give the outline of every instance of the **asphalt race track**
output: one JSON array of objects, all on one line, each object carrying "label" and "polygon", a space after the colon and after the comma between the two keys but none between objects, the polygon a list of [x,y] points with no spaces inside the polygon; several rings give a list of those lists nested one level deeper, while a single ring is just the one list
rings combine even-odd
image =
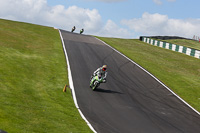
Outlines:
[{"label": "asphalt race track", "polygon": [[[195,112],[180,100],[153,78],[137,66],[127,59],[103,43],[92,36],[82,35],[61,30],[68,56],[75,90],[78,104],[82,112],[87,119],[98,133],[200,133],[200,115]],[[101,84],[96,91],[92,91],[89,86],[90,75],[99,67],[104,64],[108,65],[108,70],[107,83]]]}]

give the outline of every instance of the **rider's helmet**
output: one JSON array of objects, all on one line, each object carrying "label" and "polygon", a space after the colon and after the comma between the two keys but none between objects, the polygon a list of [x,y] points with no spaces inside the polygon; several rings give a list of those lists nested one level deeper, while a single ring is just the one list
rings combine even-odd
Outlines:
[{"label": "rider's helmet", "polygon": [[107,65],[103,65],[102,68],[103,71],[106,71],[107,67]]}]

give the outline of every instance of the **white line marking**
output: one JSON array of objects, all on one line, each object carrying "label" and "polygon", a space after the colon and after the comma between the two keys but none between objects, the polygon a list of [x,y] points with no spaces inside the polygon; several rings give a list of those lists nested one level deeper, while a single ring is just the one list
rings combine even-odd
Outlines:
[{"label": "white line marking", "polygon": [[199,115],[200,115],[200,113],[186,102],[175,93],[173,91],[160,81],[153,75],[146,70],[135,62],[123,54],[119,52],[119,51],[107,44],[103,41],[95,37],[95,38],[103,43],[114,50],[121,55],[136,65],[144,71],[151,76],[162,85],[174,95],[189,107]]},{"label": "white line marking", "polygon": [[75,105],[79,112],[81,116],[85,121],[90,128],[94,133],[97,133],[95,130],[83,114],[80,109],[78,105],[75,92],[73,83],[71,71],[68,57],[65,47],[62,35],[60,31],[60,28],[59,31],[62,42],[62,44],[66,59],[68,67],[68,75],[70,88],[71,88],[74,101]]}]

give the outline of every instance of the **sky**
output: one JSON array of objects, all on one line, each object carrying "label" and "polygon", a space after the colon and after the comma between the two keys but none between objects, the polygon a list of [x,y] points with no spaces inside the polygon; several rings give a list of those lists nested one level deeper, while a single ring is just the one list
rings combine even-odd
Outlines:
[{"label": "sky", "polygon": [[53,27],[66,30],[71,31],[72,27],[76,26],[75,32],[80,33],[78,32],[84,27],[84,34],[106,37],[129,38],[139,38],[139,36],[179,36],[189,38],[193,38],[193,36],[200,36],[200,0],[0,0],[0,18],[31,23],[36,24]]}]

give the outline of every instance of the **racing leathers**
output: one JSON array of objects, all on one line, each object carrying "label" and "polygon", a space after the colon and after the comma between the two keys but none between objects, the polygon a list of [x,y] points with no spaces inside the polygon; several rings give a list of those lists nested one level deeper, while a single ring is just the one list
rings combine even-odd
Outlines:
[{"label": "racing leathers", "polygon": [[75,26],[73,27],[71,32],[74,32],[76,28]]},{"label": "racing leathers", "polygon": [[106,81],[107,74],[107,70],[103,71],[102,68],[103,67],[99,67],[95,72],[94,70],[93,77],[92,75],[91,80],[94,76],[99,75],[103,78],[103,81],[101,82],[105,83]]}]

